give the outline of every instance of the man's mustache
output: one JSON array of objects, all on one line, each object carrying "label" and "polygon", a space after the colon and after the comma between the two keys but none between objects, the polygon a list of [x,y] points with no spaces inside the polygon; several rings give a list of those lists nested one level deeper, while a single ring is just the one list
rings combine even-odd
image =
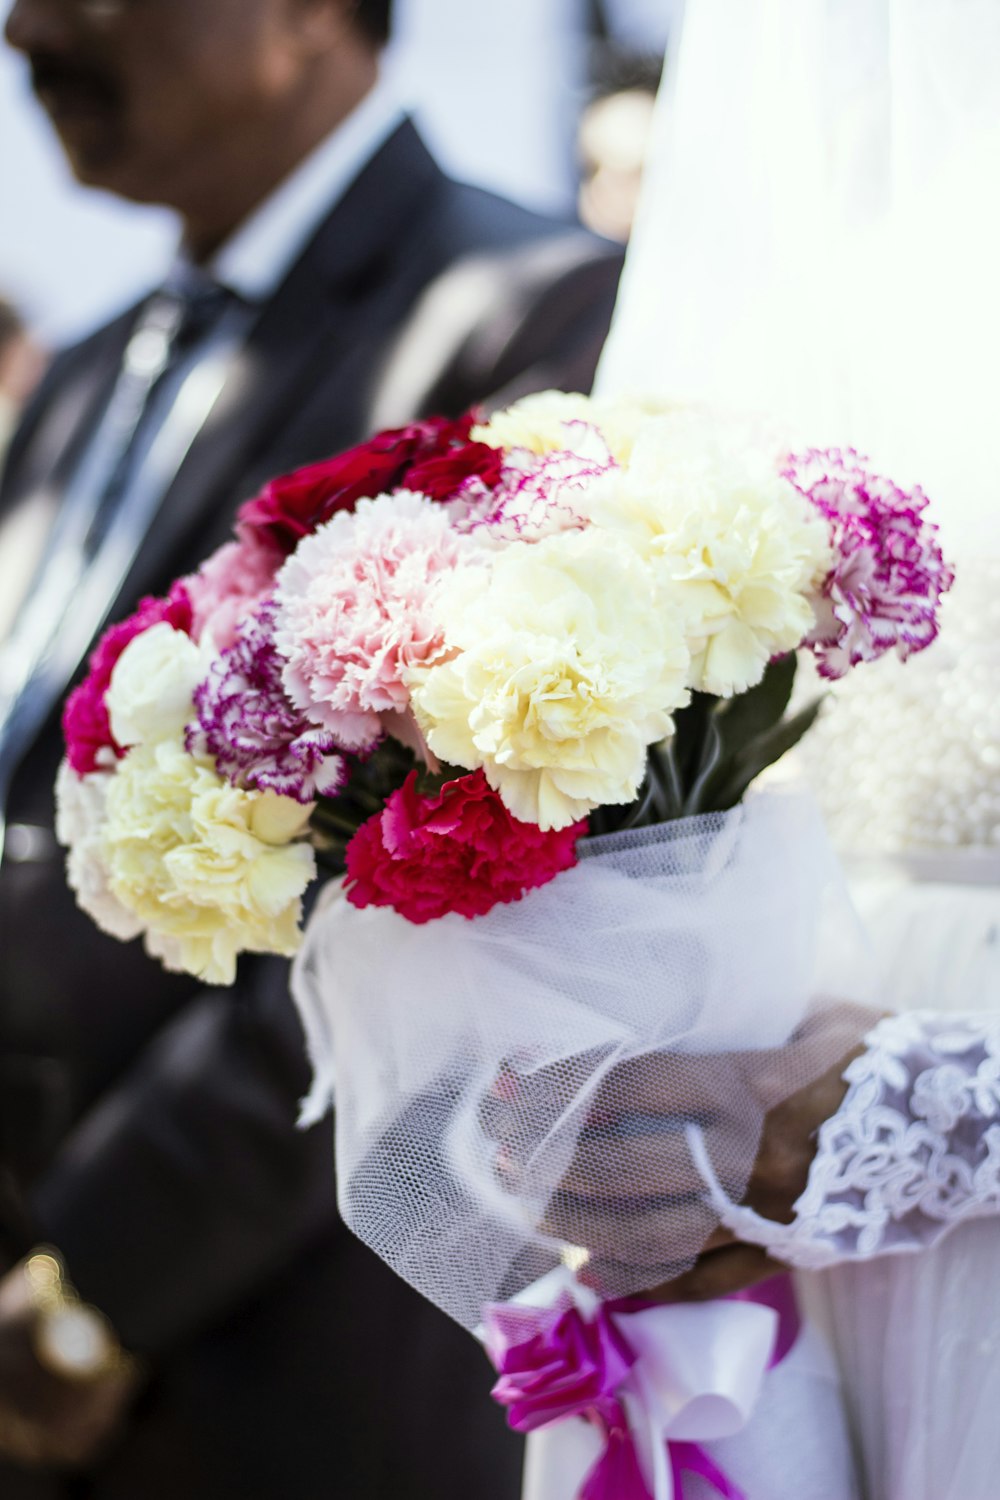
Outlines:
[{"label": "man's mustache", "polygon": [[120,91],[112,78],[98,70],[69,63],[63,59],[35,53],[30,59],[30,74],[32,89],[36,95],[70,96],[98,104],[113,105],[120,101]]}]

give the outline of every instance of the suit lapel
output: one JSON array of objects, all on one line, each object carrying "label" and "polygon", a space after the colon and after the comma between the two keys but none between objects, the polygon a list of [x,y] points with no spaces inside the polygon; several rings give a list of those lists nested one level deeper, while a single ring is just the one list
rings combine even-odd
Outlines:
[{"label": "suit lapel", "polygon": [[132,308],[80,346],[59,359],[37,395],[42,414],[32,423],[29,413],[26,425],[31,426],[23,441],[20,433],[15,435],[4,476],[3,507],[5,511],[35,491],[60,492],[77,461],[80,452],[99,419],[116,380],[137,308]]},{"label": "suit lapel", "polygon": [[199,537],[211,529],[221,510],[232,511],[246,496],[236,491],[242,477],[253,465],[255,454],[265,453],[306,392],[348,357],[358,340],[375,336],[386,261],[397,255],[407,227],[425,211],[428,198],[444,180],[409,121],[404,123],[371,161],[327,219],[271,301],[266,304],[243,347],[236,353],[216,403],[170,484],[143,551],[122,593],[129,601],[159,585],[170,558],[200,552]]}]

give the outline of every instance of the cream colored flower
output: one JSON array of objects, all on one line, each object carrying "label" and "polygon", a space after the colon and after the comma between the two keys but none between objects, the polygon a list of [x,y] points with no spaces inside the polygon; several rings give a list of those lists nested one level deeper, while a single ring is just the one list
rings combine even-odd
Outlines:
[{"label": "cream colored flower", "polygon": [[771,657],[798,648],[814,622],[810,593],[830,565],[827,529],[805,504],[797,491],[779,475],[774,454],[749,442],[745,430],[718,425],[697,411],[683,411],[647,422],[639,435],[630,466],[597,479],[576,502],[593,525],[628,541],[654,570],[664,594],[682,614],[692,655],[691,687],[719,696],[730,697],[759,681]]},{"label": "cream colored flower", "polygon": [[103,851],[110,893],[147,929],[147,947],[172,967],[184,969],[211,983],[231,984],[235,976],[236,958],[242,950],[292,955],[298,947],[302,895],[316,872],[313,851],[301,838],[311,809],[270,792],[245,792],[222,780],[206,762],[188,754],[177,739],[136,747],[121,761],[107,791]]},{"label": "cream colored flower", "polygon": [[106,698],[113,736],[120,746],[147,744],[180,736],[186,724],[193,716],[193,692],[206,673],[207,664],[197,645],[184,633],[162,621],[135,637],[124,650],[114,668]]},{"label": "cream colored flower", "polygon": [[515,543],[496,556],[485,587],[481,570],[457,573],[442,588],[438,602],[452,658],[412,673],[414,711],[432,749],[442,760],[470,768],[481,767],[514,816],[547,829],[566,827],[600,805],[632,801],[643,779],[648,745],[671,732],[671,713],[684,702],[689,660],[679,623],[661,608],[650,571],[629,548],[593,531],[556,534],[535,544]]},{"label": "cream colored flower", "polygon": [[567,423],[580,421],[593,424],[594,416],[590,398],[581,394],[556,391],[544,391],[524,398],[505,409],[493,414],[488,423],[472,429],[472,440],[484,442],[494,447],[525,449],[541,456],[567,447]]},{"label": "cream colored flower", "polygon": [[525,449],[541,456],[552,452],[577,449],[579,441],[571,424],[583,423],[597,427],[617,463],[628,463],[638,433],[651,414],[663,410],[659,404],[647,401],[592,398],[576,393],[546,391],[528,396],[492,416],[488,423],[473,429],[472,439],[508,449]]},{"label": "cream colored flower", "polygon": [[80,777],[64,759],[59,768],[56,783],[56,837],[67,849],[67,879],[81,909],[86,912],[101,930],[122,941],[132,940],[142,932],[142,923],[111,892],[103,839],[107,793],[113,779],[113,772],[99,771]]}]

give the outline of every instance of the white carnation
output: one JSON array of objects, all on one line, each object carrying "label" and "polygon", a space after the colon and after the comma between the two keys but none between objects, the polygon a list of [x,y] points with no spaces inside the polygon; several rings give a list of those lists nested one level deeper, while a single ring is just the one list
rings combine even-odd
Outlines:
[{"label": "white carnation", "polygon": [[628,462],[638,434],[651,415],[664,409],[660,404],[647,401],[601,398],[550,390],[530,395],[493,415],[488,423],[472,429],[472,439],[509,450],[526,450],[540,456],[563,450],[575,451],[579,445],[579,424],[585,424],[599,431],[616,462]]},{"label": "white carnation", "polygon": [[827,528],[778,471],[775,453],[749,440],[749,428],[721,426],[694,409],[647,421],[640,433],[629,466],[596,479],[577,502],[592,524],[627,541],[654,569],[661,587],[683,616],[692,658],[691,687],[725,698],[759,682],[770,658],[798,648],[814,624],[811,594],[830,564]]},{"label": "white carnation", "polygon": [[115,665],[106,697],[112,732],[117,743],[124,747],[182,737],[185,726],[193,717],[193,693],[206,672],[207,663],[197,645],[183,632],[176,630],[166,622],[161,622],[135,637],[128,645]]},{"label": "white carnation", "polygon": [[648,745],[671,733],[671,713],[685,702],[689,657],[678,620],[662,608],[651,572],[628,547],[596,532],[569,532],[533,544],[515,543],[497,555],[486,578],[459,573],[442,585],[437,604],[451,657],[412,673],[413,707],[432,750],[445,761],[470,768],[481,767],[514,816],[549,830],[567,826],[602,804],[627,803],[636,796],[644,774]]},{"label": "white carnation", "polygon": [[590,398],[581,394],[556,391],[543,391],[523,398],[511,406],[492,415],[489,422],[472,429],[471,438],[495,447],[526,450],[540,456],[568,448],[567,424],[579,422],[594,424],[594,413]]},{"label": "white carnation", "polygon": [[110,889],[141,924],[149,951],[173,968],[180,968],[210,983],[232,984],[238,955],[245,951],[291,955],[298,949],[302,897],[316,870],[312,847],[305,841],[311,808],[271,792],[245,791],[226,783],[205,761],[189,754],[179,741],[163,740],[131,750],[109,782],[101,836]]},{"label": "white carnation", "polygon": [[99,771],[80,777],[65,760],[60,765],[56,782],[56,834],[59,842],[67,848],[67,880],[82,910],[105,932],[122,941],[132,940],[142,932],[142,923],[112,894],[109,883],[109,869],[104,850],[103,832],[106,819],[107,795],[115,773]]}]

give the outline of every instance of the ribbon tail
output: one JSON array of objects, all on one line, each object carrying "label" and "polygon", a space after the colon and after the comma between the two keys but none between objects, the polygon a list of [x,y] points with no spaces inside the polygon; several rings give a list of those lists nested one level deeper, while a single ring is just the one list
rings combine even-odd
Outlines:
[{"label": "ribbon tail", "polygon": [[[605,1438],[605,1449],[589,1474],[579,1494],[579,1500],[654,1500],[643,1475],[631,1434],[626,1425],[615,1425],[607,1427]],[[745,1497],[737,1496],[735,1500],[745,1500]]]},{"label": "ribbon tail", "polygon": [[773,1368],[785,1359],[795,1344],[801,1332],[801,1321],[792,1277],[785,1272],[741,1291],[731,1294],[730,1300],[754,1303],[772,1308],[778,1315],[778,1330],[769,1368]]},{"label": "ribbon tail", "polygon": [[695,1474],[705,1479],[726,1500],[747,1500],[746,1493],[739,1489],[711,1459],[703,1447],[698,1444],[686,1442],[670,1442],[668,1446],[677,1500],[682,1500],[685,1494],[683,1477],[684,1473]]}]

